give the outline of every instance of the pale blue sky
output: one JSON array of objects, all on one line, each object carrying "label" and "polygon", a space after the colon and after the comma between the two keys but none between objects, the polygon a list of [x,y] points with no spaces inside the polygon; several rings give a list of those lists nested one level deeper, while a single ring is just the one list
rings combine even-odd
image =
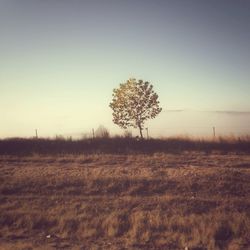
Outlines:
[{"label": "pale blue sky", "polygon": [[[177,109],[204,111],[230,110],[239,111],[250,111],[250,85],[249,81],[250,63],[250,1],[216,0],[207,1],[193,0],[184,1],[176,0],[169,1],[129,0],[125,1],[117,0],[68,1],[64,0],[0,0],[0,108],[1,116],[0,137],[17,136],[31,136],[36,127],[42,136],[52,136],[56,134],[84,133],[103,124],[113,132],[119,132],[118,127],[112,124],[112,113],[108,105],[111,100],[112,89],[131,77],[140,78],[151,82],[159,96],[164,111]],[[159,117],[147,124],[158,135],[166,135],[166,128],[173,123],[192,125],[196,119],[209,126],[214,123],[209,116],[184,116],[177,112],[173,115],[163,112]],[[223,118],[218,123],[222,126],[228,126],[228,120]],[[243,127],[249,120],[244,118],[239,124]]]}]

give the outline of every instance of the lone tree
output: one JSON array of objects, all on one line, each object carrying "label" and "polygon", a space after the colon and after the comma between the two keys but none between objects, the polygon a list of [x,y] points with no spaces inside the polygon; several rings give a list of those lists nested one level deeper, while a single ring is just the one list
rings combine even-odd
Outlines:
[{"label": "lone tree", "polygon": [[126,83],[122,83],[119,88],[113,90],[113,97],[112,101],[109,106],[113,109],[113,122],[118,125],[122,128],[126,129],[129,127],[139,128],[141,138],[143,138],[142,130],[144,126],[144,122],[149,119],[153,119],[161,112],[162,108],[159,107],[158,95],[154,92],[153,87],[149,82],[145,82],[142,80],[136,81],[136,79],[129,79]]}]

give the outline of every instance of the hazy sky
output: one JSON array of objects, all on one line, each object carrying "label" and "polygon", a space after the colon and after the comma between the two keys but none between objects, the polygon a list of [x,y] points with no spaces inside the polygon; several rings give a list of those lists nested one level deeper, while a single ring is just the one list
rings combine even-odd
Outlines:
[{"label": "hazy sky", "polygon": [[[116,126],[112,124],[112,113],[108,105],[111,100],[112,90],[131,76],[152,82],[158,95],[164,111],[155,121],[147,123],[158,134],[164,134],[169,124],[193,124],[202,120],[202,124],[209,126],[216,123],[206,116],[180,116],[180,112],[169,113],[165,110],[231,111],[250,112],[250,1],[246,0],[150,0],[11,0],[0,0],[0,110],[1,116],[0,137],[17,136],[32,136],[36,127],[42,136],[53,136],[57,134],[65,134],[87,132],[101,124],[113,131],[118,131]],[[235,115],[230,120],[222,118],[218,125],[223,126],[233,123]],[[244,112],[248,117],[237,123],[245,127],[250,115]],[[211,123],[207,124],[207,118]]]}]

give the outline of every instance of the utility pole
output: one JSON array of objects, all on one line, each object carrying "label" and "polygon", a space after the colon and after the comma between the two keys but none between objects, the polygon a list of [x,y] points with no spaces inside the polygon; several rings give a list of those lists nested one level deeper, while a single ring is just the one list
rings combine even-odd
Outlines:
[{"label": "utility pole", "polygon": [[95,133],[94,129],[92,129],[92,134],[94,140],[95,137]]},{"label": "utility pole", "polygon": [[35,129],[36,137],[37,140],[38,138],[38,133],[37,129]]},{"label": "utility pole", "polygon": [[213,127],[213,133],[214,139],[216,135],[215,131],[215,127]]}]

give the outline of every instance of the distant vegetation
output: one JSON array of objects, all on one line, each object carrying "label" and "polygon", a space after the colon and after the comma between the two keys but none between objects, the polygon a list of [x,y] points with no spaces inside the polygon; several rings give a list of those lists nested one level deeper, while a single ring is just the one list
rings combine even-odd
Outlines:
[{"label": "distant vegetation", "polygon": [[53,139],[37,139],[13,138],[0,140],[0,155],[21,155],[44,154],[50,155],[57,154],[78,154],[109,153],[114,154],[149,153],[163,152],[168,153],[179,153],[185,151],[202,151],[209,153],[213,151],[232,152],[250,152],[250,136],[240,137],[219,137],[215,139],[194,139],[186,137],[176,137],[164,139],[157,139],[139,140],[130,136],[126,137],[109,137],[109,133],[101,127],[97,134],[98,136],[100,133],[100,137],[77,140],[67,139],[60,137]]}]

